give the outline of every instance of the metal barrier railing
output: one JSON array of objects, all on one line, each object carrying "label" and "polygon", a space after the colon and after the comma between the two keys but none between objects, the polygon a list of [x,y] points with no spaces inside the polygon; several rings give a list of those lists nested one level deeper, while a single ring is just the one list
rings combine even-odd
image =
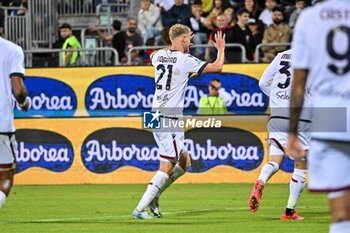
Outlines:
[{"label": "metal barrier railing", "polygon": [[93,0],[58,0],[56,6],[59,16],[65,16],[90,15],[94,15],[97,13],[105,12],[114,13],[127,13],[131,10],[130,5],[134,5],[135,2],[139,2],[136,0],[127,0],[129,1],[121,0],[114,0],[114,2],[109,2],[106,0],[102,0],[98,2]]},{"label": "metal barrier railing", "polygon": [[[26,49],[30,48],[31,44],[30,35],[30,24],[29,15],[27,9],[20,7],[1,7],[4,11],[4,37],[9,40],[17,44],[23,48]],[[19,10],[23,10],[24,11],[24,15],[13,15],[13,11],[14,12]]]},{"label": "metal barrier railing", "polygon": [[255,62],[258,63],[259,63],[260,59],[261,49],[263,47],[270,47],[285,46],[289,46],[290,48],[291,44],[291,43],[287,42],[289,43],[275,43],[261,44],[257,45],[256,49],[255,50]]},{"label": "metal barrier railing", "polygon": [[[130,65],[131,65],[132,61],[132,51],[139,50],[151,50],[160,49],[168,47],[169,46],[136,46],[131,48],[130,48],[127,53],[127,60],[128,58],[127,64]],[[229,48],[231,47],[240,48],[242,52],[241,55],[241,61],[243,64],[246,60],[246,51],[245,47],[242,44],[230,43],[225,46]],[[194,45],[190,47],[194,49],[197,48],[214,48],[214,45],[210,44],[203,44],[201,45]]]},{"label": "metal barrier railing", "polygon": [[97,13],[101,13],[100,14],[105,12],[110,14],[112,13],[116,13],[121,14],[119,13],[124,13],[128,14],[130,10],[130,6],[129,3],[102,3],[98,5],[97,4],[96,11]]},{"label": "metal barrier railing", "polygon": [[69,15],[90,14],[94,14],[94,8],[95,8],[93,0],[83,0],[85,1],[77,0],[57,0],[57,10],[59,15]]},{"label": "metal barrier railing", "polygon": [[[115,65],[113,66],[119,65],[119,56],[117,51],[113,48],[107,47],[101,48],[95,48],[73,49],[46,49],[24,50],[26,59],[25,60],[25,67],[33,67],[33,54],[45,54],[52,55],[57,53],[59,55],[55,57],[58,58],[58,65],[63,68],[62,59],[62,52],[80,52],[80,56],[77,62],[74,66],[98,66]],[[111,65],[108,62],[111,58],[112,56],[113,58]]]},{"label": "metal barrier railing", "polygon": [[27,29],[29,29],[31,33],[31,39],[30,39],[32,46],[28,49],[37,48],[52,48],[52,44],[57,40],[57,28],[58,30],[57,17],[56,0],[29,0],[28,3],[29,18],[31,27]]},{"label": "metal barrier railing", "polygon": [[[56,11],[55,6],[55,0],[32,0],[28,2],[28,10],[23,7],[3,7],[5,15],[4,20],[4,36],[9,40],[19,45],[24,49],[29,49],[41,47],[50,48],[52,47],[52,43],[56,40],[55,36],[57,33]],[[15,15],[18,10],[24,11],[24,15]]]}]

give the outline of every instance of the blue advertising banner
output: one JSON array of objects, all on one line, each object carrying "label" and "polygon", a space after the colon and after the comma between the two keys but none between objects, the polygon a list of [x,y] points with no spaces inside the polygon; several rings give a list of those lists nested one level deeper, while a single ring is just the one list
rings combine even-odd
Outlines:
[{"label": "blue advertising banner", "polygon": [[14,113],[16,117],[31,117],[35,116],[48,117],[73,117],[77,109],[77,97],[73,89],[67,84],[61,81],[51,78],[31,76],[27,76],[24,81],[27,88],[28,94],[29,108],[27,112],[20,111],[20,107],[16,104]]},{"label": "blue advertising banner", "polygon": [[[110,173],[124,166],[130,166],[139,168],[146,171],[156,171],[159,167],[159,159],[158,148],[150,131],[128,128],[106,128],[94,132],[87,137],[84,141],[81,150],[82,161],[85,167],[90,171],[94,173]],[[184,144],[191,157],[192,163],[189,173],[200,173],[205,172],[217,166],[222,165],[230,166],[245,171],[253,170],[259,167],[263,160],[264,156],[264,148],[262,143],[258,137],[251,133],[242,129],[227,127],[215,129],[192,129],[186,132]],[[128,137],[123,136],[128,134]]]},{"label": "blue advertising banner", "polygon": [[[32,75],[27,76],[25,80],[29,96],[30,107],[28,112],[21,112],[19,107],[15,105],[15,117],[64,117],[87,116],[120,116],[141,115],[145,111],[149,111],[152,105],[155,88],[152,67],[147,67],[143,73],[141,69],[124,68],[123,73],[109,71],[104,73],[99,69],[87,69],[81,68],[65,70],[65,72],[61,72],[57,69],[47,71],[43,70],[32,72]],[[268,106],[268,99],[260,89],[258,85],[258,80],[254,77],[240,73],[234,73],[226,72],[217,74],[206,74],[194,76],[189,79],[187,87],[185,91],[184,106],[184,113],[192,115],[196,114],[199,106],[200,99],[208,94],[208,86],[212,78],[220,79],[222,86],[230,96],[227,108],[229,113],[238,114],[265,114]]]},{"label": "blue advertising banner", "polygon": [[293,173],[294,169],[294,160],[292,160],[289,158],[288,157],[284,157],[284,158],[280,167],[281,170],[288,173]]},{"label": "blue advertising banner", "polygon": [[191,168],[188,170],[195,173],[204,172],[216,166],[224,165],[233,167],[243,171],[250,171],[259,167],[263,161],[264,155],[264,148],[262,143],[259,138],[250,132],[242,129],[227,127],[222,127],[217,129],[213,128],[203,129],[192,129],[186,132],[185,145],[191,157]]},{"label": "blue advertising banner", "polygon": [[243,74],[229,73],[220,73],[218,74],[205,74],[192,77],[189,81],[185,96],[185,111],[193,115],[198,110],[200,98],[208,94],[208,87],[212,79],[219,79],[225,91],[229,93],[231,97],[227,109],[230,113],[241,114],[263,114],[266,112],[268,105],[268,98],[260,89],[258,85],[258,80],[252,77]]},{"label": "blue advertising banner", "polygon": [[103,77],[96,80],[88,87],[85,96],[85,107],[90,116],[110,116],[119,115],[119,116],[136,114],[140,115],[145,110],[149,110],[152,105],[154,89],[154,79],[141,75],[112,75]]},{"label": "blue advertising banner", "polygon": [[54,172],[63,172],[69,169],[73,163],[74,159],[74,152],[72,143],[65,137],[57,133],[50,131],[35,129],[20,129],[16,131],[16,136],[18,143],[18,153],[16,156],[17,168],[16,172],[20,173],[23,171],[32,167],[40,167],[48,170]]},{"label": "blue advertising banner", "polygon": [[[85,106],[90,116],[101,116],[130,115],[141,114],[145,111],[149,111],[152,105],[154,90],[154,79],[146,76],[138,75],[112,75],[95,80],[88,88],[85,97]],[[200,98],[204,96],[208,93],[208,87],[210,82],[213,78],[220,79],[222,86],[230,94],[230,101],[227,108],[230,113],[241,114],[264,114],[268,106],[268,97],[260,90],[257,79],[242,74],[224,73],[218,74],[206,74],[195,76],[190,78],[185,92],[184,105],[184,114],[196,114],[199,106]]]},{"label": "blue advertising banner", "polygon": [[[16,183],[21,184],[42,184],[111,183],[147,183],[159,166],[159,150],[150,129],[142,129],[142,117],[97,117],[85,117],[83,118],[69,118],[17,119],[15,123],[17,128],[18,153],[16,156],[18,167]],[[249,182],[254,182],[259,175],[262,165],[268,162],[268,146],[266,140],[268,133],[264,131],[268,118],[264,116],[234,116],[214,116],[223,123],[220,128],[202,128],[194,127],[186,128],[184,145],[192,160],[188,174],[180,180],[184,183],[192,183]],[[278,172],[270,182],[290,182],[290,174],[293,170],[293,161],[286,158],[280,168],[285,172]],[[198,116],[197,119],[207,119],[207,116]]]}]

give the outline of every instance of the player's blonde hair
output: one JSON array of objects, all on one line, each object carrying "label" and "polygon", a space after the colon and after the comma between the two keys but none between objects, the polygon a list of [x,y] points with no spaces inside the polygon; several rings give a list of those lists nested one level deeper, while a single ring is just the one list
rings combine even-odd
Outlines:
[{"label": "player's blonde hair", "polygon": [[190,29],[188,26],[180,24],[176,24],[172,26],[169,31],[169,37],[171,41],[172,41],[178,37],[184,34],[186,34],[190,33],[191,30]]}]

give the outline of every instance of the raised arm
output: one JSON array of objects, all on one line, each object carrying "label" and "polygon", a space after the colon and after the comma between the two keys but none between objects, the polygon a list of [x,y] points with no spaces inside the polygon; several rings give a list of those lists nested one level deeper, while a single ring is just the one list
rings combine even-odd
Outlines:
[{"label": "raised arm", "polygon": [[217,50],[217,56],[216,60],[212,63],[210,63],[204,68],[204,72],[206,73],[221,72],[223,67],[225,56],[225,35],[220,31],[218,31],[214,36],[215,42],[213,42],[214,45]]},{"label": "raised arm", "polygon": [[105,41],[112,41],[113,37],[113,35],[110,35],[104,31],[103,31],[95,25],[91,26],[90,27],[90,31],[95,32]]}]

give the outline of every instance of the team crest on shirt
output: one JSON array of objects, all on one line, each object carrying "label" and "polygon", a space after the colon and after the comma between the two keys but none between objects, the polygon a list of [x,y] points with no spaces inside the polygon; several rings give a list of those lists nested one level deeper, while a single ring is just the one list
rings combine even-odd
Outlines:
[{"label": "team crest on shirt", "polygon": [[194,58],[195,61],[199,64],[203,63],[203,61],[191,55],[189,55],[189,57]]},{"label": "team crest on shirt", "polygon": [[203,61],[195,57],[194,57],[196,62],[199,64],[203,63]]}]

